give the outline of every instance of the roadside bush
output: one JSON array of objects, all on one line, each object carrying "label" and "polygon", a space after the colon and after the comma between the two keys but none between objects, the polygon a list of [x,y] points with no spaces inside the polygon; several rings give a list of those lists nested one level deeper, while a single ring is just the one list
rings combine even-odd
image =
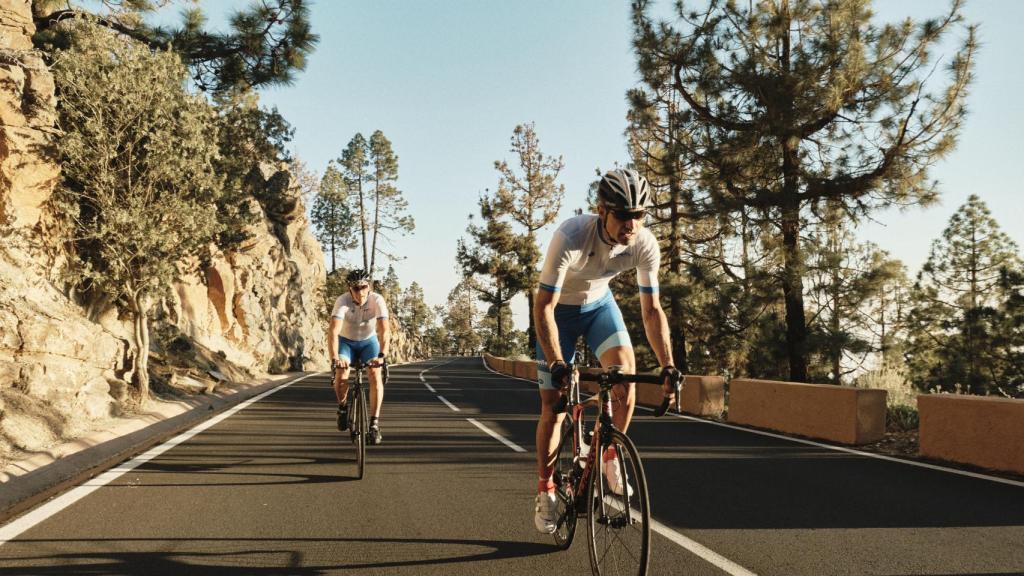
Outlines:
[{"label": "roadside bush", "polygon": [[887,391],[887,427],[904,431],[916,429],[919,421],[916,398],[919,393],[898,366],[884,365],[881,368],[867,372],[855,380],[854,387],[880,389]]}]

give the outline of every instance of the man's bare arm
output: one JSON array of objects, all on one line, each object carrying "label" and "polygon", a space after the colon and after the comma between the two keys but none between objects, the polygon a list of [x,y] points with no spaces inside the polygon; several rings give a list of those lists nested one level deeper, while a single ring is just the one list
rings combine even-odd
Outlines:
[{"label": "man's bare arm", "polygon": [[643,323],[648,341],[658,359],[661,366],[667,366],[674,365],[671,348],[670,333],[666,315],[660,304],[657,293],[641,293],[640,297]]},{"label": "man's bare arm", "polygon": [[537,291],[534,302],[534,322],[537,340],[541,347],[548,365],[557,360],[563,360],[559,343],[559,336],[554,317],[554,310],[558,300],[558,293],[542,289]]}]

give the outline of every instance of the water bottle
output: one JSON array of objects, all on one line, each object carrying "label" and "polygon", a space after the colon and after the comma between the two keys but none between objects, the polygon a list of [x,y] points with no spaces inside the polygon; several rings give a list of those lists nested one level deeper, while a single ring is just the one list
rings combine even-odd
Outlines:
[{"label": "water bottle", "polygon": [[583,441],[580,446],[580,457],[581,467],[584,468],[586,467],[590,449],[590,443],[591,439],[592,431],[584,433]]}]

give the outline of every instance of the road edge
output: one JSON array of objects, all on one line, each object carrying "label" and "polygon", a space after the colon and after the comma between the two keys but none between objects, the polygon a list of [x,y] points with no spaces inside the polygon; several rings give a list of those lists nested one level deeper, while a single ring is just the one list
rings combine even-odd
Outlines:
[{"label": "road edge", "polygon": [[301,372],[247,387],[225,396],[212,396],[204,398],[195,405],[178,414],[158,420],[151,424],[126,434],[118,436],[59,458],[47,464],[3,482],[0,487],[0,525],[8,523],[15,518],[52,498],[122,462],[129,460],[168,439],[238,404],[274,388],[319,372]]}]

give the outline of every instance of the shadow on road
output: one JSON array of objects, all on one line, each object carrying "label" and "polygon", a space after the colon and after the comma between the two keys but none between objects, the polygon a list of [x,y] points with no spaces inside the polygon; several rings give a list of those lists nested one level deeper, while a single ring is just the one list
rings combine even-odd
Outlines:
[{"label": "shadow on road", "polygon": [[[531,542],[461,539],[287,538],[183,538],[173,539],[108,539],[21,540],[7,545],[11,548],[31,547],[61,549],[60,553],[41,555],[18,555],[16,550],[4,558],[3,574],[13,576],[83,575],[131,573],[153,575],[319,575],[341,570],[367,570],[406,567],[424,567],[517,558],[560,552],[555,546]],[[386,546],[390,551],[386,560],[363,561],[368,557],[359,550],[369,546]],[[133,547],[148,549],[142,553],[124,549]],[[151,551],[160,547],[174,548],[174,551]],[[104,551],[103,546],[120,549]],[[82,547],[82,552],[68,551]],[[463,551],[464,547],[478,550]]]}]

